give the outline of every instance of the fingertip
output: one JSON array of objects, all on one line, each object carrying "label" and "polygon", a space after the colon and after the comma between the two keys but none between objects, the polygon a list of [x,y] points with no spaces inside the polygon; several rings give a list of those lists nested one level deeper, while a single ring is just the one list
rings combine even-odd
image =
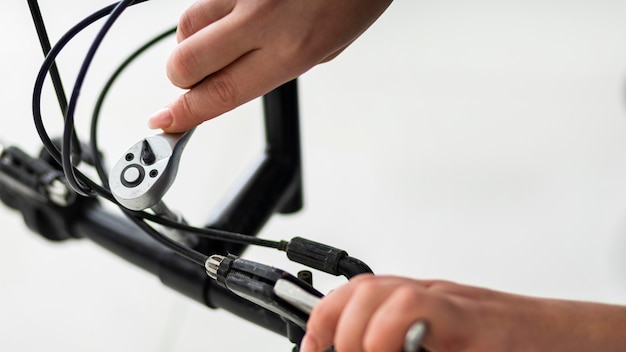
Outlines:
[{"label": "fingertip", "polygon": [[306,334],[303,339],[301,344],[300,351],[303,352],[318,352],[320,351],[319,344],[316,338],[310,334]]},{"label": "fingertip", "polygon": [[171,111],[169,107],[166,107],[159,110],[152,115],[148,119],[148,124],[149,128],[154,129],[165,129],[171,126],[173,122],[173,117]]}]

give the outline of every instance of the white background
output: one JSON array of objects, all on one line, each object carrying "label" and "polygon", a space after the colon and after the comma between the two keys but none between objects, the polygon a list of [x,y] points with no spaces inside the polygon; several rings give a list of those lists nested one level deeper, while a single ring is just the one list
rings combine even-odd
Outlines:
[{"label": "white background", "polygon": [[[342,248],[371,265],[376,272],[424,278],[440,278],[524,294],[626,304],[626,3],[622,1],[424,1],[396,1],[380,20],[335,61],[319,66],[303,76],[300,81],[306,208],[297,215],[274,217],[262,233],[264,238],[285,239],[300,235]],[[151,276],[86,241],[51,244],[25,228],[19,214],[3,206],[0,210],[0,351],[172,351],[243,350],[289,351],[287,340],[220,311],[213,311],[176,294]],[[261,149],[260,104],[255,101],[201,127],[186,150],[178,182],[167,196],[169,205],[184,212],[190,221],[201,225],[212,208]],[[29,114],[32,84],[42,58],[25,1],[10,0],[0,5],[1,38],[0,103],[0,140],[37,152],[40,145]],[[149,133],[145,118],[179,94],[165,79],[164,63],[175,42],[171,39],[140,59],[116,86],[103,112],[101,142],[110,160],[115,160],[128,146]],[[107,39],[89,75],[77,117],[80,133],[86,130],[94,95],[114,66],[143,41],[175,23],[189,1],[151,1],[127,11]],[[53,41],[78,20],[107,2],[45,1],[42,7]],[[95,30],[91,30],[78,38],[58,60],[66,84],[69,88]],[[287,261],[280,252],[253,248],[246,257],[296,272],[300,267]],[[60,132],[60,116],[49,88],[44,101],[46,121],[53,135]],[[344,281],[316,273],[316,283],[326,292]]]}]

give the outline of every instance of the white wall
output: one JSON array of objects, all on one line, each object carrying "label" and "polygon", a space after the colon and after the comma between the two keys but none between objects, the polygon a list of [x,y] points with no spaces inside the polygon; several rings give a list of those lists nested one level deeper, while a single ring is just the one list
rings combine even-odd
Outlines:
[{"label": "white wall", "polygon": [[[306,197],[306,209],[295,216],[273,218],[261,236],[283,240],[300,235],[343,248],[370,264],[376,272],[445,279],[526,294],[626,304],[626,74],[626,4],[622,1],[402,1],[396,1],[382,18],[342,56],[309,72],[300,80]],[[0,350],[99,351],[204,351],[214,349],[288,351],[291,345],[281,338],[220,311],[210,311],[162,286],[157,280],[86,241],[51,244],[26,230],[18,214],[2,206],[0,241]],[[199,223],[260,148],[260,105],[256,101],[200,128],[186,152],[179,181],[167,197],[171,206],[183,211],[192,222]],[[0,6],[2,67],[0,71],[1,139],[35,153],[39,143],[30,118],[30,94],[41,56],[25,2],[11,1]],[[144,119],[179,93],[166,82],[163,66],[173,40],[145,56],[117,85],[103,116],[101,140],[111,160],[148,131]],[[152,1],[130,10],[115,27],[90,73],[78,117],[79,130],[85,131],[94,93],[115,64],[147,37],[173,24],[189,2]],[[47,1],[41,6],[54,39],[79,19],[107,2]],[[68,87],[94,32],[90,31],[69,47],[59,63]],[[281,253],[253,248],[247,257],[296,272],[300,267],[287,261]],[[59,115],[48,89],[45,110],[49,128],[59,133]],[[318,274],[315,281],[325,292],[344,281]]]}]

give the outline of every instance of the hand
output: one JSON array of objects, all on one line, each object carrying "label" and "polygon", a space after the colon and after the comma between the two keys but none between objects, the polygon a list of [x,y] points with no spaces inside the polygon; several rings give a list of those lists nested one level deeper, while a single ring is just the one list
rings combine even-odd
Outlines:
[{"label": "hand", "polygon": [[309,320],[301,351],[306,352],[324,351],[333,344],[338,352],[365,351],[401,351],[405,332],[416,320],[425,320],[428,324],[428,332],[422,345],[430,351],[588,351],[592,350],[613,351],[626,351],[626,307],[580,302],[533,298],[441,281],[424,281],[398,277],[361,275],[328,295],[314,309]]},{"label": "hand", "polygon": [[149,123],[152,128],[161,128],[168,132],[182,132],[268,92],[282,84],[300,75],[319,63],[331,60],[368,28],[390,4],[391,0],[327,0],[305,1],[251,0],[199,0],[184,13],[180,20],[177,35],[179,44],[168,61],[167,68],[168,77],[176,86],[190,89],[168,106],[151,117]]}]

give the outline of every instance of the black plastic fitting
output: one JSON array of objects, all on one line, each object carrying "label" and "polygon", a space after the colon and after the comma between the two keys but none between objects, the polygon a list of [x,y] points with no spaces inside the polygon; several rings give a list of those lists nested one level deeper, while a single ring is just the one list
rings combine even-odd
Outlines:
[{"label": "black plastic fitting", "polygon": [[287,256],[290,260],[327,273],[337,276],[342,275],[349,279],[359,274],[366,273],[372,273],[372,270],[364,263],[356,258],[350,257],[346,251],[337,248],[300,237],[295,237],[289,243],[286,250]]}]

